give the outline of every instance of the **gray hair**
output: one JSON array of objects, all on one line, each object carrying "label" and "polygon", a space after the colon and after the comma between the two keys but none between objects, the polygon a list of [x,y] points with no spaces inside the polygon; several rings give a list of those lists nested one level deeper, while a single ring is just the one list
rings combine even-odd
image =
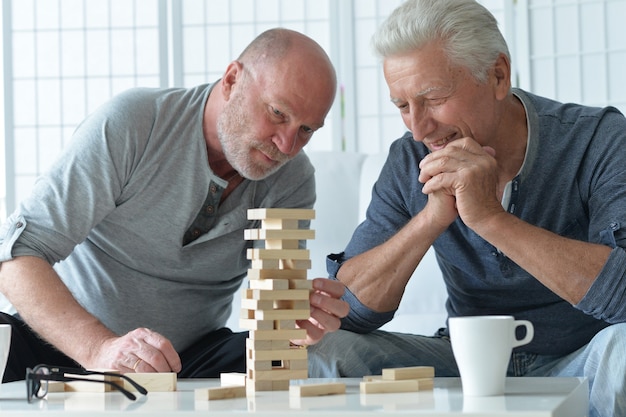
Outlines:
[{"label": "gray hair", "polygon": [[485,82],[489,70],[502,52],[510,59],[508,47],[498,27],[497,21],[489,11],[474,0],[406,0],[403,4],[394,10],[373,35],[371,43],[375,53],[381,58],[385,58],[419,49],[432,42],[443,42],[445,52],[453,64],[467,68],[478,81]]}]

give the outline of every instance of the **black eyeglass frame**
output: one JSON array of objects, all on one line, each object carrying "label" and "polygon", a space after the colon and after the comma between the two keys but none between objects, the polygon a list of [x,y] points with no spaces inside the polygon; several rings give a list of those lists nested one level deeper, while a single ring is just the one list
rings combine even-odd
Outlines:
[{"label": "black eyeglass frame", "polygon": [[[44,390],[41,390],[42,386],[41,381],[58,381],[63,382],[82,381],[106,384],[116,389],[126,396],[130,400],[136,400],[136,396],[121,385],[113,381],[103,380],[99,380],[70,376],[66,376],[66,374],[85,376],[94,375],[107,376],[121,378],[130,383],[141,395],[145,395],[149,392],[142,386],[129,377],[120,373],[93,371],[77,368],[51,366],[43,364],[39,364],[33,368],[27,368],[25,378],[27,393],[27,402],[31,403],[33,398],[42,399],[48,392],[47,384]],[[50,373],[38,373],[38,371],[44,369]]]}]

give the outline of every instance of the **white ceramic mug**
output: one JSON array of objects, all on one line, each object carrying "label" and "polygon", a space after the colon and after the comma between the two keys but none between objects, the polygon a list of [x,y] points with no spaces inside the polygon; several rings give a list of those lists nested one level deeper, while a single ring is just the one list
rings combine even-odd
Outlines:
[{"label": "white ceramic mug", "polygon": [[11,325],[5,324],[0,324],[0,382],[2,381],[7,363],[10,347],[11,337],[11,333],[12,329]]},{"label": "white ceramic mug", "polygon": [[[504,394],[506,375],[513,348],[529,343],[534,335],[533,324],[525,320],[515,320],[513,316],[473,316],[449,318],[449,326],[452,348],[459,369],[464,396],[495,396]],[[516,329],[521,326],[526,327],[526,333],[523,339],[516,339]]]}]

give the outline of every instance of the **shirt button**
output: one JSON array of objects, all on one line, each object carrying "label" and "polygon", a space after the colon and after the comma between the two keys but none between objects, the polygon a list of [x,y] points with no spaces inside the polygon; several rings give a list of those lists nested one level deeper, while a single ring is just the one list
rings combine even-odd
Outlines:
[{"label": "shirt button", "polygon": [[200,230],[196,229],[194,229],[192,233],[193,237],[196,238],[201,234]]},{"label": "shirt button", "polygon": [[210,205],[208,207],[207,205],[205,209],[206,213],[211,214],[214,212],[214,206]]},{"label": "shirt button", "polygon": [[20,221],[16,223],[15,226],[17,228],[21,228],[23,227],[23,223]]},{"label": "shirt button", "polygon": [[210,192],[213,194],[215,194],[217,191],[217,187],[215,185],[211,184],[210,188]]}]

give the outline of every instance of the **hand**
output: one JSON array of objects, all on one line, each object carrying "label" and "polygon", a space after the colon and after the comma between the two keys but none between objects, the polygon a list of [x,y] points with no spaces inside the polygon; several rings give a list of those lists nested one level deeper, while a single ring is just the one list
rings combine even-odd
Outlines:
[{"label": "hand", "polygon": [[146,328],[138,328],[121,337],[117,337],[107,340],[101,347],[96,367],[118,370],[123,373],[138,372],[179,372],[182,366],[179,356],[170,341],[163,336]]},{"label": "hand", "polygon": [[501,213],[503,210],[498,197],[497,189],[498,183],[497,162],[494,156],[496,152],[491,148],[482,146],[470,138],[464,138],[452,142],[442,149],[427,155],[420,163],[420,173],[419,180],[424,183],[423,192],[430,195],[441,193],[455,198],[457,211],[464,223],[472,228],[489,217],[489,213]]},{"label": "hand", "polygon": [[309,320],[297,320],[296,323],[299,328],[306,329],[307,335],[304,340],[292,340],[292,343],[299,345],[311,345],[319,342],[326,333],[338,330],[341,324],[341,318],[345,317],[349,311],[349,307],[348,303],[340,299],[345,290],[344,284],[338,281],[324,278],[316,278],[312,280],[313,289],[310,296],[310,307],[311,311]]}]

